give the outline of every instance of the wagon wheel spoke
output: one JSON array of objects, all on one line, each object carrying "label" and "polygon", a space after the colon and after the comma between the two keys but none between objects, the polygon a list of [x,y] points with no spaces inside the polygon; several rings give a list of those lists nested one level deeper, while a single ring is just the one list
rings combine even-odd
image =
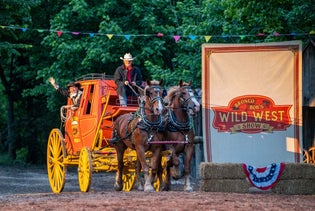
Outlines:
[{"label": "wagon wheel spoke", "polygon": [[136,178],[135,173],[135,169],[133,168],[129,168],[128,166],[124,166],[123,171],[122,179],[123,183],[123,191],[131,191],[135,183]]},{"label": "wagon wheel spoke", "polygon": [[159,178],[158,175],[157,175],[153,183],[153,186],[156,192],[160,191],[160,189],[161,183]]},{"label": "wagon wheel spoke", "polygon": [[307,150],[303,149],[303,162],[306,163],[310,163],[310,156]]},{"label": "wagon wheel spoke", "polygon": [[79,158],[78,171],[78,180],[81,192],[88,192],[90,187],[92,174],[92,159],[90,150],[86,147],[83,147],[81,150]]},{"label": "wagon wheel spoke", "polygon": [[309,163],[311,163],[315,165],[315,147],[311,147],[311,149],[310,147],[308,151],[310,158],[309,159]]},{"label": "wagon wheel spoke", "polygon": [[54,193],[59,193],[63,190],[65,183],[65,177],[67,168],[66,167],[63,162],[65,157],[65,149],[62,142],[63,140],[63,136],[60,130],[58,129],[53,129],[50,134],[48,139],[47,148],[47,169],[48,177],[51,188]]},{"label": "wagon wheel spoke", "polygon": [[167,173],[167,155],[162,155],[161,159],[162,175],[162,181],[160,181],[160,179],[157,174],[156,180],[155,178],[153,185],[156,192],[160,191],[161,185],[165,180]]}]

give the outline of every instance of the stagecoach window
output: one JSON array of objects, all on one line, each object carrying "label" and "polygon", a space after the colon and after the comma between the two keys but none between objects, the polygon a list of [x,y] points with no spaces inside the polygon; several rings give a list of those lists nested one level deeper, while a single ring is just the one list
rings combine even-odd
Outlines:
[{"label": "stagecoach window", "polygon": [[86,109],[85,114],[91,114],[91,107],[93,96],[94,88],[94,84],[92,84],[89,88],[90,90],[87,97],[87,105]]}]

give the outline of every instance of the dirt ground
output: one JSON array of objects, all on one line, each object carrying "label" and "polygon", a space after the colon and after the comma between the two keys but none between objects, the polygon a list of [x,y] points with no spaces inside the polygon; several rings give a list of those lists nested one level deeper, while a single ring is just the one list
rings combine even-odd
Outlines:
[{"label": "dirt ground", "polygon": [[66,178],[66,184],[62,193],[58,194],[53,194],[50,188],[45,167],[9,167],[0,165],[0,210],[84,210],[170,210],[263,210],[315,210],[315,195],[280,195],[269,193],[259,193],[243,194],[237,193],[199,192],[199,180],[193,178],[194,191],[189,193],[182,191],[183,183],[181,179],[177,181],[172,181],[172,191],[166,192],[162,192],[146,193],[135,190],[128,192],[117,192],[113,190],[114,177],[114,173],[93,173],[91,187],[89,193],[81,193],[77,181],[76,169],[69,169]]}]

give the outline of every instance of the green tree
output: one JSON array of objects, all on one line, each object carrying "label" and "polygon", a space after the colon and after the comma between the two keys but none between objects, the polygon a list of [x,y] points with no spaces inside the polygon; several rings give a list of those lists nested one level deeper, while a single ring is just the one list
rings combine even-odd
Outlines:
[{"label": "green tree", "polygon": [[[0,17],[4,26],[9,26],[11,25],[24,28],[8,27],[0,31],[1,42],[0,43],[0,51],[1,59],[0,68],[1,90],[5,94],[0,96],[6,106],[6,125],[1,128],[1,133],[7,135],[1,137],[1,144],[3,148],[8,150],[8,154],[11,160],[15,159],[18,153],[25,154],[25,162],[30,162],[34,163],[44,161],[39,159],[43,157],[44,136],[46,141],[47,135],[43,132],[49,121],[45,121],[43,117],[49,116],[46,107],[41,106],[45,100],[44,89],[35,88],[43,82],[37,78],[37,69],[43,67],[47,66],[46,61],[47,53],[40,45],[43,35],[32,29],[41,28],[45,28],[49,26],[49,13],[45,9],[49,8],[46,2],[38,0],[21,1],[13,0],[9,1],[3,1],[0,5],[2,11]],[[43,17],[48,18],[46,21]]]},{"label": "green tree", "polygon": [[[180,26],[184,20],[187,27],[189,20],[193,20],[200,13],[192,13],[188,21],[185,16],[188,15],[187,9],[194,5],[194,1],[186,1],[190,4],[183,8],[186,4],[175,1],[127,1],[122,2],[110,1],[109,2],[97,1],[72,1],[60,11],[51,22],[51,30],[55,32],[59,30],[65,32],[59,38],[57,33],[52,33],[47,36],[43,43],[46,47],[51,48],[51,57],[54,61],[49,68],[43,70],[38,74],[42,76],[53,75],[63,84],[70,79],[86,73],[94,72],[112,74],[117,66],[122,62],[118,58],[128,51],[138,58],[134,62],[142,68],[144,79],[158,79],[165,78],[168,85],[173,85],[175,79],[181,78],[193,80],[200,77],[200,65],[195,66],[201,59],[194,59],[191,64],[192,59],[197,57],[196,53],[200,53],[200,43],[194,44],[192,42],[186,46],[175,42],[173,36],[182,34],[184,26]],[[75,31],[92,32],[101,33],[101,37],[96,34],[92,37],[88,34],[74,35],[70,33]],[[194,30],[199,23],[194,20],[194,27],[190,30]],[[116,35],[110,40],[106,35],[113,34]],[[157,36],[158,32],[166,35],[161,37]],[[146,37],[140,35],[151,35]],[[130,34],[130,38],[125,38]],[[186,52],[181,52],[184,48]],[[193,79],[190,75],[194,75]]]},{"label": "green tree", "polygon": [[[20,41],[27,39],[24,33],[13,29],[1,31],[1,40],[0,46],[1,51],[0,76],[6,98],[7,112],[7,142],[9,155],[13,160],[15,157],[15,150],[17,146],[17,141],[19,134],[16,128],[19,128],[19,115],[22,110],[18,110],[17,107],[20,101],[19,100],[24,87],[27,86],[27,80],[31,73],[27,71],[29,64],[27,57],[29,56],[28,51],[32,48],[32,44],[26,44]],[[12,1],[4,1],[1,5],[1,11],[5,12],[0,14],[4,24],[11,25],[9,24],[24,25],[31,24],[30,7],[36,5],[36,1]],[[15,18],[18,16],[22,18],[19,19]]]},{"label": "green tree", "polygon": [[[315,27],[314,20],[315,20],[313,2],[312,0],[305,1],[297,0],[288,0],[274,1],[270,0],[262,1],[228,0],[223,0],[221,5],[225,8],[222,23],[223,34],[230,35],[228,34],[241,35],[250,35],[252,36],[247,36],[240,40],[239,37],[231,41],[236,42],[259,42],[282,41],[294,39],[301,39],[304,41],[309,38],[305,35],[301,36],[295,36],[292,34],[306,33],[310,32]],[[275,33],[284,34],[287,36],[275,36]],[[260,33],[264,34],[264,36],[256,37]]]}]

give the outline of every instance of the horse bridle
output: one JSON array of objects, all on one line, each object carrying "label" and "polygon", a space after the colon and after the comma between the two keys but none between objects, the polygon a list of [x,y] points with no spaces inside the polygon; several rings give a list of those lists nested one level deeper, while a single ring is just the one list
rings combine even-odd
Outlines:
[{"label": "horse bridle", "polygon": [[[182,102],[184,102],[180,104],[183,105],[182,109],[186,110],[188,113],[189,108],[188,105],[189,105],[188,103],[190,100],[191,102],[194,97],[195,99],[195,96],[190,96],[187,98],[185,98],[181,95],[183,94],[180,94],[179,99]],[[181,86],[181,90],[183,87],[188,93],[192,92],[189,90],[192,90],[190,86],[183,86],[182,88]],[[193,109],[194,111],[194,108],[190,108]]]},{"label": "horse bridle", "polygon": [[[158,120],[154,122],[149,120],[147,117],[149,115],[145,114],[144,110],[149,108],[145,108],[145,106],[146,100],[143,98],[141,98],[140,103],[140,113],[137,114],[141,117],[141,121],[146,127],[153,128],[160,128],[163,122],[163,120],[162,115],[159,115],[159,119]],[[146,95],[149,98],[150,102],[150,106],[149,111],[152,112],[153,112],[153,103],[157,101],[162,99],[160,98],[162,97],[158,96],[151,98],[150,96]],[[152,86],[152,88],[161,90],[162,89],[158,86]]]},{"label": "horse bridle", "polygon": [[[153,97],[153,98],[150,96],[146,96],[148,97],[150,101],[150,106],[151,104],[150,108],[150,112],[153,112],[153,104],[157,101],[159,100],[162,101],[162,98],[159,96]],[[161,91],[161,87],[159,86],[152,86],[149,88],[153,88],[156,92],[158,90],[159,93]]]},{"label": "horse bridle", "polygon": [[[168,110],[169,123],[170,123],[169,127],[181,132],[185,135],[186,139],[187,139],[186,135],[182,132],[190,130],[191,125],[190,122],[188,108],[188,102],[192,100],[195,97],[193,96],[189,96],[188,98],[184,98],[180,91],[179,92],[177,92],[181,94],[175,94],[174,97],[178,97],[180,103],[180,107],[178,108],[173,108]],[[187,121],[185,122],[179,122],[176,118],[173,110],[171,109],[181,109],[185,111],[186,111],[187,119]],[[191,90],[190,86],[182,86],[184,87],[180,87],[180,89],[184,88],[186,91],[191,92],[188,90]],[[173,99],[174,101],[174,98]]]}]

